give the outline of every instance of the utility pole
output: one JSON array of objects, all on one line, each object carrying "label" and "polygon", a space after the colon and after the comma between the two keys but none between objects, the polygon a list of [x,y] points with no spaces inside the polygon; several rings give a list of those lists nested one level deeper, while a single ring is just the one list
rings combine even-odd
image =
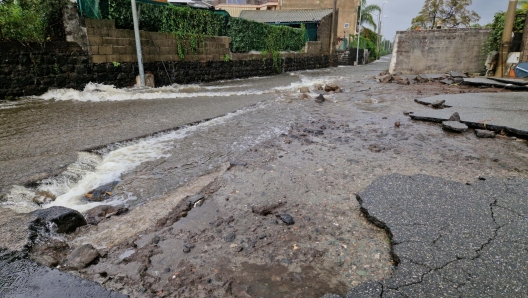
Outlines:
[{"label": "utility pole", "polygon": [[137,9],[135,0],[131,0],[133,19],[133,23],[134,27],[135,37],[137,53],[138,64],[140,80],[140,84],[141,86],[145,86],[145,80],[143,64],[142,55],[142,51],[140,38],[138,20]]},{"label": "utility pole", "polygon": [[333,4],[332,21],[331,27],[330,46],[330,60],[333,67],[334,61],[334,39],[336,28],[336,14],[337,0],[334,0]]},{"label": "utility pole", "polygon": [[356,62],[356,66],[359,66],[359,50],[360,42],[361,26],[362,8],[362,0],[359,0],[359,10],[358,27],[358,40],[357,45]]},{"label": "utility pole", "polygon": [[503,77],[505,72],[505,67],[509,52],[511,44],[513,28],[515,18],[518,1],[516,0],[510,0],[506,17],[504,29],[503,31],[501,47],[499,53],[499,61],[495,75],[497,77]]},{"label": "utility pole", "polygon": [[379,15],[378,16],[378,29],[377,44],[378,60],[380,57],[380,51],[381,33],[382,21],[383,17],[383,13],[384,5],[389,2],[385,1],[384,1],[382,5],[381,11]]}]

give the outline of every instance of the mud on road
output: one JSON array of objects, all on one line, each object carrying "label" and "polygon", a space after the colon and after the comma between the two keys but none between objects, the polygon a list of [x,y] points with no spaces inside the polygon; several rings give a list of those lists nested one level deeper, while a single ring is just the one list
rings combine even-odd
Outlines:
[{"label": "mud on road", "polygon": [[[372,77],[385,68],[385,64],[371,65],[360,77],[353,68],[339,68],[334,71],[345,79],[333,82],[343,88],[344,93],[326,94],[327,100],[320,104],[315,102],[313,94],[303,99],[298,92],[285,94],[275,104],[301,116],[294,119],[288,132],[250,148],[240,155],[233,156],[234,160],[185,190],[171,190],[166,196],[154,199],[134,210],[152,209],[153,213],[137,211],[103,220],[98,226],[87,226],[65,240],[70,247],[53,252],[61,264],[75,246],[97,239],[100,243],[111,243],[103,247],[92,242],[102,256],[85,269],[66,271],[97,282],[108,288],[135,297],[318,297],[328,293],[345,294],[351,288],[365,282],[389,277],[398,264],[393,261],[388,234],[366,221],[355,197],[378,177],[391,173],[408,175],[426,174],[464,183],[473,181],[480,176],[509,177],[528,177],[527,141],[504,136],[494,139],[478,139],[473,132],[458,134],[443,131],[438,124],[412,121],[405,113],[424,107],[415,103],[414,99],[440,94],[467,92],[504,92],[500,89],[481,89],[464,86],[446,86],[435,83],[405,85],[377,83]],[[139,183],[145,171],[141,169],[125,178]],[[45,243],[34,248],[34,253],[50,251]],[[147,169],[155,173],[159,164]],[[346,79],[353,75],[357,75],[355,80]],[[142,216],[153,216],[146,221]]]},{"label": "mud on road", "polygon": [[[390,240],[385,232],[375,227],[364,218],[355,196],[362,191],[377,177],[391,173],[432,175],[464,183],[474,181],[480,176],[509,177],[527,177],[526,141],[505,137],[494,139],[478,139],[473,133],[455,134],[443,131],[439,125],[412,121],[402,113],[421,107],[413,102],[413,98],[435,94],[482,91],[466,87],[449,87],[432,84],[404,86],[392,84],[376,84],[367,79],[363,83],[365,91],[352,90],[341,99],[316,105],[311,98],[302,100],[293,95],[282,104],[302,105],[310,114],[309,118],[296,123],[289,133],[254,147],[236,160],[230,168],[192,200],[191,209],[188,203],[181,205],[152,227],[109,251],[97,264],[79,272],[83,277],[100,282],[106,287],[137,297],[319,297],[327,293],[345,294],[352,287],[371,280],[379,280],[389,277],[397,265],[392,261]],[[294,224],[282,220],[286,214],[292,217]]]}]

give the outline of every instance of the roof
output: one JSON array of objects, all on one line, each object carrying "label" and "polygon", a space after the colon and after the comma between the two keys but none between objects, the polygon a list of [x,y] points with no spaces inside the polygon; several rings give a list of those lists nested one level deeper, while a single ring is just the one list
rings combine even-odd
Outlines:
[{"label": "roof", "polygon": [[319,22],[326,16],[332,13],[332,9],[313,9],[309,10],[246,10],[242,11],[239,17],[245,19],[263,23],[298,23],[315,22]]}]

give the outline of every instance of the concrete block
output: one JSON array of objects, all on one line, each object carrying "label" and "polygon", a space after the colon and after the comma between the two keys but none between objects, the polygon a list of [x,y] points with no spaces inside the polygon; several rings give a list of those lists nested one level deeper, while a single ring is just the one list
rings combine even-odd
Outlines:
[{"label": "concrete block", "polygon": [[93,46],[96,45],[103,45],[103,38],[100,36],[88,36],[88,39],[89,45]]},{"label": "concrete block", "polygon": [[128,54],[135,54],[137,53],[136,48],[135,46],[126,46],[125,49],[125,53]]},{"label": "concrete block", "polygon": [[123,62],[120,55],[107,55],[107,62],[121,62],[119,63]]},{"label": "concrete block", "polygon": [[90,46],[90,51],[92,55],[96,55],[100,53],[99,52],[98,47],[100,46]]},{"label": "concrete block", "polygon": [[102,40],[102,45],[117,45],[116,40],[116,38],[110,37],[103,37]]},{"label": "concrete block", "polygon": [[106,45],[102,46],[99,46],[99,54],[104,55],[109,55],[113,54],[113,46],[111,45]]},{"label": "concrete block", "polygon": [[112,49],[112,53],[115,54],[119,55],[126,54],[127,54],[126,49],[126,47],[124,46],[113,46]]},{"label": "concrete block", "polygon": [[85,18],[85,26],[88,28],[93,28],[94,26],[93,20],[95,19]]},{"label": "concrete block", "polygon": [[92,63],[97,63],[95,64],[102,63],[106,63],[107,61],[107,55],[92,55]]},{"label": "concrete block", "polygon": [[93,34],[97,36],[100,36],[105,37],[109,36],[109,29],[107,28],[93,28]]}]

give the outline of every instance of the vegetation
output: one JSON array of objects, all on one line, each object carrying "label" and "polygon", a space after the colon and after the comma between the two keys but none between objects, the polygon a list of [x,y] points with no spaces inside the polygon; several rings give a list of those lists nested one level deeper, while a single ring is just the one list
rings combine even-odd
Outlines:
[{"label": "vegetation", "polygon": [[[378,59],[379,57],[377,49],[377,34],[373,31],[367,28],[363,28],[363,29],[359,38],[359,49],[367,49],[369,52],[369,58],[372,60]],[[350,39],[349,48],[356,48],[358,44],[358,35],[350,35]]]},{"label": "vegetation", "polygon": [[[361,16],[360,25],[364,25],[365,24],[369,25],[375,30],[377,30],[377,24],[372,14],[375,12],[381,13],[381,8],[377,5],[374,4],[368,5],[366,0],[361,0]],[[360,12],[358,10],[358,16]]]},{"label": "vegetation", "polygon": [[62,23],[62,8],[65,4],[65,0],[49,0],[45,1],[37,0],[0,0],[0,40],[17,40],[23,42],[43,42],[47,40],[54,40],[59,39],[64,36],[62,26],[56,26]]},{"label": "vegetation", "polygon": [[[178,43],[178,53],[183,58],[187,53],[181,43],[189,39],[191,51],[196,54],[199,42],[207,36],[228,36],[232,38],[231,47],[231,52],[266,51],[272,52],[274,59],[274,65],[279,73],[280,56],[279,51],[298,51],[303,48],[307,39],[305,27],[298,29],[285,26],[273,26],[238,18],[230,18],[210,11],[170,5],[158,5],[138,3],[138,10],[140,11],[139,24],[142,30],[173,33]],[[129,0],[109,0],[109,18],[115,20],[117,28],[132,29],[132,14]]]},{"label": "vegetation", "polygon": [[413,19],[411,29],[433,29],[438,26],[442,26],[448,28],[456,28],[461,26],[468,27],[480,20],[480,16],[476,12],[468,10],[467,7],[472,4],[472,0],[425,0],[424,5],[418,16]]},{"label": "vegetation", "polygon": [[[502,40],[502,36],[504,29],[506,17],[506,12],[499,12],[495,14],[493,22],[486,26],[491,28],[492,30],[490,37],[487,44],[487,51],[499,51]],[[525,20],[522,18],[516,18],[514,24],[513,32],[522,32],[524,28]],[[518,9],[517,12],[518,15],[525,14],[528,12],[526,10]]]}]

